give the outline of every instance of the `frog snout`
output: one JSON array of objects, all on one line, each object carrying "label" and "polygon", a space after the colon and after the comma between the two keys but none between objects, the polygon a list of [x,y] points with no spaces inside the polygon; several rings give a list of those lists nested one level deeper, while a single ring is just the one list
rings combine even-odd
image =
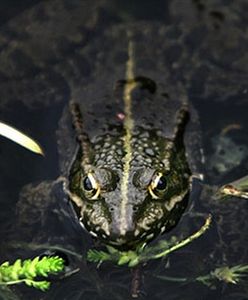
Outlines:
[{"label": "frog snout", "polygon": [[133,211],[132,207],[126,207],[125,210],[118,207],[113,211],[112,209],[112,221],[110,227],[110,235],[112,240],[118,242],[119,244],[123,244],[134,239],[135,223]]},{"label": "frog snout", "polygon": [[121,234],[119,230],[114,230],[112,231],[110,237],[111,235],[110,244],[111,244],[118,247],[120,247],[123,249],[131,247],[129,246],[135,244],[135,240],[134,231],[130,229]]},{"label": "frog snout", "polygon": [[127,227],[129,228],[125,228],[125,232],[124,230],[122,231],[120,230],[120,226],[116,227],[114,225],[111,229],[110,234],[114,240],[115,239],[121,238],[124,239],[129,239],[133,237],[134,229],[134,225],[132,226]]},{"label": "frog snout", "polygon": [[111,236],[115,239],[121,238],[127,240],[133,237],[134,235],[134,231],[135,225],[133,221],[126,223],[116,222],[118,223],[112,223],[112,225],[110,231]]}]

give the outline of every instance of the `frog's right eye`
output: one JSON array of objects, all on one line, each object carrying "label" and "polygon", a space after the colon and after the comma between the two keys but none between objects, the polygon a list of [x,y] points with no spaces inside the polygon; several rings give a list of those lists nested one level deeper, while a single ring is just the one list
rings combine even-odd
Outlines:
[{"label": "frog's right eye", "polygon": [[100,187],[95,178],[93,174],[92,173],[88,173],[88,175],[83,179],[82,184],[84,191],[88,199],[96,200],[98,197],[100,193]]},{"label": "frog's right eye", "polygon": [[166,191],[167,187],[167,181],[165,176],[160,172],[157,173],[156,172],[152,179],[149,186],[148,187],[149,192],[153,199],[159,199],[162,194]]}]

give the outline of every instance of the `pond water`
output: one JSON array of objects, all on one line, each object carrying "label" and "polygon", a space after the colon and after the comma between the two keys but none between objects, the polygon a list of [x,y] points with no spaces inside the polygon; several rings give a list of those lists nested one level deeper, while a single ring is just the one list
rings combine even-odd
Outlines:
[{"label": "pond water", "polygon": [[[215,186],[230,182],[248,174],[248,124],[247,120],[248,100],[247,74],[248,68],[248,36],[247,1],[212,0],[207,2],[199,0],[115,1],[64,0],[60,1],[27,1],[1,1],[0,8],[1,23],[0,34],[0,120],[12,125],[38,140],[45,150],[45,157],[38,156],[5,139],[0,137],[0,239],[0,261],[32,257],[46,253],[72,251],[75,255],[67,253],[67,272],[78,271],[69,276],[54,279],[51,289],[45,293],[23,286],[13,287],[13,294],[5,295],[3,299],[114,299],[130,299],[132,272],[126,267],[118,267],[106,262],[99,267],[85,261],[86,251],[95,245],[90,236],[82,231],[70,209],[58,183],[50,195],[52,183],[60,174],[56,132],[62,112],[72,94],[72,85],[77,91],[90,80],[93,63],[82,59],[80,55],[88,51],[96,56],[99,50],[93,47],[101,37],[102,33],[120,25],[144,21],[147,25],[157,21],[171,29],[171,36],[165,37],[173,43],[164,48],[165,62],[160,64],[177,71],[175,77],[180,80],[199,115],[206,162],[204,168],[205,177],[203,190],[199,192],[198,185],[192,196],[187,210],[180,222],[172,231],[159,238],[164,239],[174,236],[187,236],[197,230],[204,222],[204,215],[211,213],[213,217],[213,224],[204,236],[162,260],[148,263],[141,270],[141,299],[228,299],[243,300],[248,299],[247,281],[236,285],[232,285],[216,281],[210,288],[198,282],[182,283],[179,278],[192,278],[207,274],[218,266],[247,264],[248,260],[248,223],[247,219],[248,201],[233,198],[220,202],[213,199],[209,185]],[[42,189],[34,189],[31,197],[26,186],[32,183],[36,186],[44,181]],[[178,279],[173,281],[165,280],[162,276]],[[109,69],[114,70],[114,62]]]}]

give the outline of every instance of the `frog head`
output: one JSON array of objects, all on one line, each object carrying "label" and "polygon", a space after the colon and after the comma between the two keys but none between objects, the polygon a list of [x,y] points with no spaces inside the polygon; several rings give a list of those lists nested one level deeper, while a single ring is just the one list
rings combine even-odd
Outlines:
[{"label": "frog head", "polygon": [[174,138],[169,139],[154,131],[145,130],[141,127],[135,129],[130,141],[132,152],[125,148],[125,140],[122,134],[104,135],[98,138],[95,143],[89,141],[88,137],[81,134],[80,148],[70,170],[69,181],[70,197],[78,213],[79,221],[93,236],[119,249],[132,249],[141,243],[150,241],[160,234],[172,229],[178,222],[187,205],[190,188],[190,172],[186,158],[183,142],[183,131],[188,114],[184,112],[180,122],[178,122]]}]

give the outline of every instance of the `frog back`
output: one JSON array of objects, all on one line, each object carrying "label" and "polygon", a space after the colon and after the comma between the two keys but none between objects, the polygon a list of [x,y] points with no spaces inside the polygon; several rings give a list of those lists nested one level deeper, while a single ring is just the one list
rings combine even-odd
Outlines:
[{"label": "frog back", "polygon": [[[184,138],[188,160],[193,173],[198,173],[202,171],[202,157],[198,115],[188,100],[187,91],[184,86],[183,77],[178,67],[185,58],[184,47],[181,47],[181,55],[177,54],[178,58],[178,66],[172,60],[167,51],[173,46],[180,47],[180,39],[171,32],[176,29],[156,22],[152,23],[138,22],[130,25],[121,25],[110,28],[91,42],[84,53],[92,65],[93,72],[85,86],[72,85],[71,90],[71,101],[79,103],[82,112],[83,126],[90,140],[94,142],[103,137],[116,135],[116,137],[124,134],[124,120],[127,114],[124,94],[127,86],[136,85],[132,92],[132,101],[130,110],[134,133],[143,131],[143,142],[147,144],[146,130],[170,139],[174,136],[179,110],[186,106],[190,113],[190,118]],[[72,122],[68,108],[65,108],[58,132],[61,170],[63,174],[68,173],[68,168],[76,152],[77,144],[72,126]]]}]

